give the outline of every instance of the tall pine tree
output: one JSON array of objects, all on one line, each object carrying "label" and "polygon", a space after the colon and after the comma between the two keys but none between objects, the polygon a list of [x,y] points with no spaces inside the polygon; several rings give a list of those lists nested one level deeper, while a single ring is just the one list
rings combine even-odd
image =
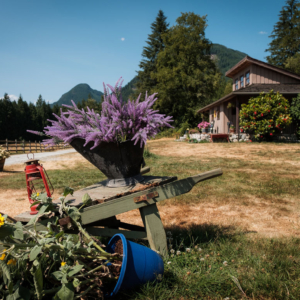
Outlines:
[{"label": "tall pine tree", "polygon": [[162,34],[166,33],[169,25],[166,21],[167,18],[164,14],[162,10],[159,10],[158,14],[155,21],[151,24],[152,34],[148,35],[148,39],[146,42],[148,45],[144,47],[142,54],[143,58],[139,65],[141,69],[138,73],[137,83],[137,87],[136,94],[142,93],[142,100],[147,90],[149,95],[149,93],[153,93],[157,84],[157,80],[151,77],[151,73],[154,74],[156,73],[156,62],[158,53],[163,50],[165,46],[162,38]]},{"label": "tall pine tree", "polygon": [[271,53],[267,58],[268,63],[281,67],[284,67],[287,59],[293,57],[296,53],[300,51],[300,5],[299,0],[287,0],[285,5],[282,9],[279,15],[279,21],[275,24],[274,29],[272,33],[269,37],[273,39],[266,51]]},{"label": "tall pine tree", "polygon": [[183,124],[189,124],[195,128],[200,117],[196,115],[196,110],[211,102],[213,98],[220,79],[216,66],[210,55],[211,43],[205,36],[205,28],[207,27],[206,16],[202,17],[193,13],[184,13],[176,20],[177,24],[170,29],[167,33],[163,35],[163,41],[166,47],[158,55],[156,67],[158,72],[151,74],[158,83],[157,85],[158,99],[155,104],[155,108],[159,109],[160,112],[174,117],[174,125],[177,127]]}]

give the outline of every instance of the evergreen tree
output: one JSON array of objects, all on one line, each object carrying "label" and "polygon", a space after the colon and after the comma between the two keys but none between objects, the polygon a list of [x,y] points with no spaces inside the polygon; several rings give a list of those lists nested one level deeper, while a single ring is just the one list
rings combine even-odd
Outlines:
[{"label": "evergreen tree", "polygon": [[136,94],[142,93],[142,99],[144,99],[145,92],[148,91],[148,94],[154,90],[157,84],[156,78],[152,77],[150,73],[154,74],[157,72],[156,67],[156,62],[158,53],[164,49],[164,43],[162,37],[163,34],[167,32],[169,24],[165,22],[167,19],[162,10],[160,9],[155,21],[151,25],[152,33],[148,35],[148,39],[146,42],[148,45],[144,47],[142,54],[143,58],[139,65],[141,69],[138,73],[137,80],[137,87]]},{"label": "evergreen tree", "polygon": [[293,56],[294,57],[290,57],[286,60],[285,64],[285,68],[292,72],[293,72],[300,75],[300,51]]},{"label": "evergreen tree", "polygon": [[8,94],[5,94],[3,99],[1,100],[2,102],[2,106],[0,112],[1,126],[0,130],[1,134],[1,138],[0,139],[4,139],[12,137],[15,139],[17,138],[17,134],[16,113],[16,108],[9,98]]},{"label": "evergreen tree", "polygon": [[55,115],[60,115],[60,107],[56,104],[54,104],[52,108],[52,113],[57,114]]},{"label": "evergreen tree", "polygon": [[287,59],[294,56],[298,52],[300,51],[300,5],[299,0],[287,0],[285,5],[282,9],[279,15],[279,21],[275,24],[274,29],[272,33],[269,37],[273,39],[269,46],[270,47],[265,50],[271,53],[267,58],[268,63],[281,67],[283,67]]},{"label": "evergreen tree", "polygon": [[159,108],[160,112],[174,117],[174,121],[173,125],[178,126],[185,123],[195,126],[200,117],[196,115],[196,111],[213,100],[214,95],[214,91],[218,84],[216,66],[210,55],[211,42],[205,37],[206,17],[201,17],[193,13],[184,13],[175,21],[178,23],[162,36],[165,47],[158,55],[156,67],[158,72],[150,75],[158,82],[156,91],[158,92],[158,99],[155,104],[155,108]]}]

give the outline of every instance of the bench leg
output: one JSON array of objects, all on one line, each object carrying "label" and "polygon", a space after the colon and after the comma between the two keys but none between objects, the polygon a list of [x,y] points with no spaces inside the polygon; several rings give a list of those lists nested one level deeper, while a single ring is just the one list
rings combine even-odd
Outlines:
[{"label": "bench leg", "polygon": [[162,223],[160,217],[156,204],[151,204],[153,205],[146,206],[139,209],[146,231],[147,236],[151,249],[155,251],[159,251],[163,256],[167,255],[168,252],[167,247],[167,243],[165,231]]}]

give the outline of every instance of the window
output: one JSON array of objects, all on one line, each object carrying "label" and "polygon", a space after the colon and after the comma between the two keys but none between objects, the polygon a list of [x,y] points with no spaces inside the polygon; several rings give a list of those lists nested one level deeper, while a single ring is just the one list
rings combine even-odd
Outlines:
[{"label": "window", "polygon": [[235,90],[238,90],[238,79],[236,79],[235,82]]},{"label": "window", "polygon": [[249,70],[246,74],[246,85],[249,85],[250,83],[250,74]]},{"label": "window", "polygon": [[244,78],[243,74],[240,78],[240,83],[241,81],[240,85],[241,83],[241,88],[245,87],[244,86]]},{"label": "window", "polygon": [[220,120],[220,112],[221,111],[217,110],[217,120]]}]

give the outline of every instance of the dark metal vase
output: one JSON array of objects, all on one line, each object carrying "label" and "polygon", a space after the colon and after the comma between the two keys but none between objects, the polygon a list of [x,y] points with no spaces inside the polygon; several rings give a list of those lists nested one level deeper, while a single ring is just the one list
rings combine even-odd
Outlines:
[{"label": "dark metal vase", "polygon": [[5,159],[0,159],[0,171],[3,171],[4,166],[5,162]]},{"label": "dark metal vase", "polygon": [[140,173],[141,166],[143,162],[143,157],[144,145],[141,149],[139,143],[135,146],[133,141],[127,141],[118,143],[112,142],[103,142],[98,146],[92,150],[89,149],[93,146],[93,142],[88,143],[84,148],[85,140],[77,138],[70,143],[71,146],[91,163],[107,176],[108,180],[105,186],[114,187],[132,185],[143,180],[143,178]]}]

